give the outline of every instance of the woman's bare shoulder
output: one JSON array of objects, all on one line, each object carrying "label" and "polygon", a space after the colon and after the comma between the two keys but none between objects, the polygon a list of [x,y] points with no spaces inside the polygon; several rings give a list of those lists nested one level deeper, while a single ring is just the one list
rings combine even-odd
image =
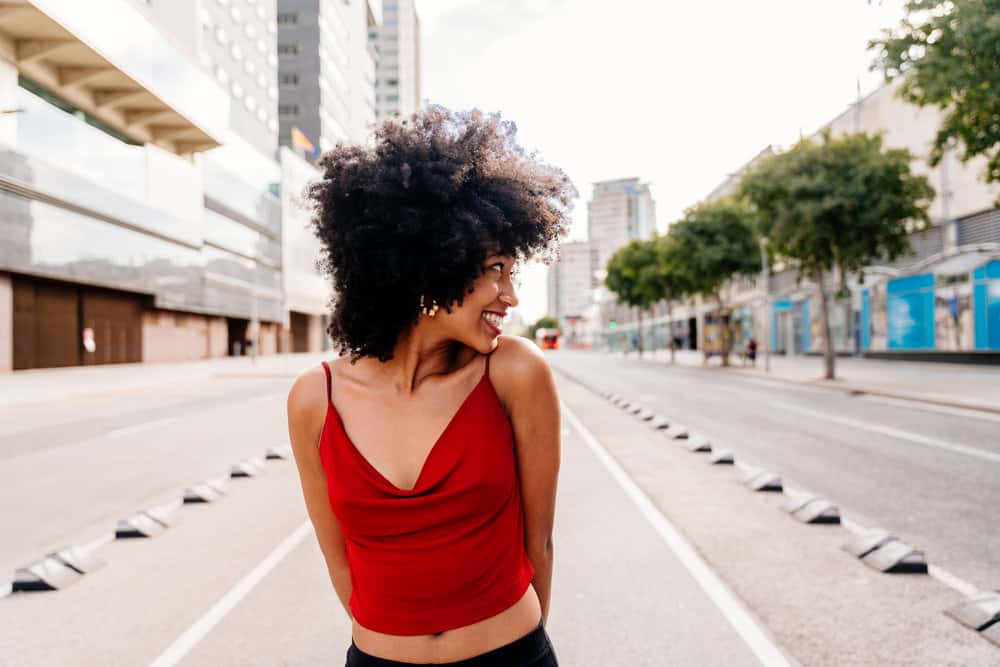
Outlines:
[{"label": "woman's bare shoulder", "polygon": [[497,347],[492,353],[490,363],[490,379],[505,405],[509,405],[514,401],[550,384],[552,376],[552,371],[541,349],[531,341],[523,337],[501,335]]},{"label": "woman's bare shoulder", "polygon": [[320,431],[325,418],[327,402],[327,385],[326,374],[321,364],[316,364],[304,370],[297,375],[288,392],[286,405],[289,424],[310,433]]}]

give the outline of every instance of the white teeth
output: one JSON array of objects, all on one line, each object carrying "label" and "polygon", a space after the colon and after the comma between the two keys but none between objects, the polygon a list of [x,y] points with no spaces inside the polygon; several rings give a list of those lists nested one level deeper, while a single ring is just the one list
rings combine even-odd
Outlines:
[{"label": "white teeth", "polygon": [[500,329],[502,328],[503,317],[497,314],[491,313],[483,313],[482,317],[495,328]]}]

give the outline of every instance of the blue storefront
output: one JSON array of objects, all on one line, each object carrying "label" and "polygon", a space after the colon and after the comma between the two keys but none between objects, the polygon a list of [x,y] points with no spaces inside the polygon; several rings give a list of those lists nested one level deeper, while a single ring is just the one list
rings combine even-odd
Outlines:
[{"label": "blue storefront", "polygon": [[975,344],[977,350],[1000,350],[1000,260],[993,260],[972,272],[975,333]]},{"label": "blue storefront", "polygon": [[[876,287],[864,289],[861,294],[860,330],[862,350],[919,351],[969,349],[988,351],[1000,351],[1000,260],[991,259],[955,280],[956,273],[938,271],[896,278]],[[955,326],[961,328],[955,336],[942,334],[941,331],[953,331]],[[967,331],[964,344],[961,331]]]}]

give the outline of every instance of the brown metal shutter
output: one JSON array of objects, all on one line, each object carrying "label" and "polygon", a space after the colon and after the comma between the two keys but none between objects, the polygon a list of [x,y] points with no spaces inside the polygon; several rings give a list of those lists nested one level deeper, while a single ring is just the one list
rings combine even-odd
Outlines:
[{"label": "brown metal shutter", "polygon": [[308,352],[308,337],[309,315],[292,311],[290,314],[290,322],[292,337],[292,352],[297,353]]},{"label": "brown metal shutter", "polygon": [[83,352],[84,365],[141,362],[141,324],[142,304],[141,297],[125,293],[85,288],[83,292],[83,327],[93,327],[96,348],[93,353]]},{"label": "brown metal shutter", "polygon": [[12,282],[13,290],[13,369],[22,369],[73,366],[79,364],[81,347],[78,308],[78,291],[76,287],[37,281],[26,278],[15,277]]}]

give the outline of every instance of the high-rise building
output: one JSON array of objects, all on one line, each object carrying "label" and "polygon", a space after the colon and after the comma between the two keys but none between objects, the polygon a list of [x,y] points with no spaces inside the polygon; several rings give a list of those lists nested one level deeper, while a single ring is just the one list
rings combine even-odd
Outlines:
[{"label": "high-rise building", "polygon": [[340,141],[359,143],[365,140],[375,119],[375,49],[368,41],[368,31],[375,26],[375,18],[368,1],[338,2],[315,0],[278,0],[278,108],[281,144],[299,150],[302,144],[293,142],[292,132],[295,127],[314,147],[313,157],[332,148]]},{"label": "high-rise building", "polygon": [[597,266],[596,248],[586,241],[577,241],[561,244],[560,260],[548,267],[548,314],[563,323],[566,318],[583,318],[593,302],[593,295],[596,285],[595,270]]},{"label": "high-rise building", "polygon": [[376,95],[376,113],[379,120],[396,116],[407,117],[420,107],[421,82],[420,22],[416,11],[415,0],[382,0],[382,24],[369,29],[369,38],[375,44],[378,54],[375,91]]},{"label": "high-rise building", "polygon": [[610,257],[616,250],[632,240],[652,238],[656,230],[655,203],[651,195],[648,183],[640,183],[636,177],[598,182],[594,184],[592,197],[588,205],[588,239],[597,252],[597,269],[604,269]]},{"label": "high-rise building", "polygon": [[278,60],[276,54],[275,0],[259,0],[244,3],[201,0],[174,0],[170,2],[149,2],[145,0],[129,0],[132,4],[192,62],[196,63],[226,91],[230,99],[229,112],[229,126],[234,133],[269,159],[275,161],[278,142]]}]

